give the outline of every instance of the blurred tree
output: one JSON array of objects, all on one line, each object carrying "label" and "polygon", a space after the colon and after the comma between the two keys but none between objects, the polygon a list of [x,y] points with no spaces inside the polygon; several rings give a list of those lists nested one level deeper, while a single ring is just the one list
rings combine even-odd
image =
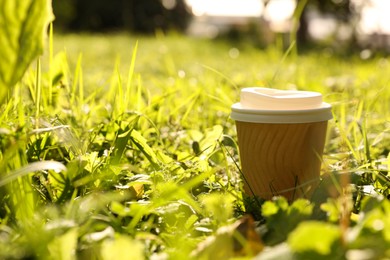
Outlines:
[{"label": "blurred tree", "polygon": [[120,28],[122,24],[121,12],[122,12],[121,0],[113,0],[109,1],[103,0],[77,0],[75,3],[76,14],[73,21],[70,24],[69,29],[74,30],[90,30],[94,31]]},{"label": "blurred tree", "polygon": [[332,13],[338,20],[347,21],[351,18],[352,11],[351,7],[350,0],[312,0],[308,2],[310,3],[308,4],[315,4],[321,12],[326,13]]},{"label": "blurred tree", "polygon": [[173,29],[181,31],[185,30],[191,17],[191,14],[186,5],[184,0],[113,0],[109,1],[103,0],[54,0],[53,7],[56,18],[54,24],[61,29],[70,30],[85,30],[90,31],[115,30],[120,30],[127,29],[133,31],[145,33],[151,33],[158,29],[166,30]]},{"label": "blurred tree", "polygon": [[[351,7],[350,0],[308,0],[306,5],[300,18],[300,26],[298,31],[297,40],[300,45],[306,45],[309,41],[308,25],[308,21],[307,12],[309,8],[315,8],[319,11],[324,14],[332,14],[336,20],[343,22],[349,23],[353,13]],[[297,0],[298,2],[304,0]]]},{"label": "blurred tree", "polygon": [[170,6],[172,8],[170,9],[166,6],[169,13],[169,19],[170,27],[180,31],[185,31],[187,28],[190,22],[192,15],[192,13],[185,2],[185,0],[170,0],[168,1],[176,4]]},{"label": "blurred tree", "polygon": [[54,23],[56,27],[56,28],[60,28],[63,29],[68,28],[71,22],[74,18],[76,14],[75,4],[75,0],[66,0],[68,1],[60,0],[53,0],[52,3],[52,7],[54,11],[55,15],[55,19]]}]

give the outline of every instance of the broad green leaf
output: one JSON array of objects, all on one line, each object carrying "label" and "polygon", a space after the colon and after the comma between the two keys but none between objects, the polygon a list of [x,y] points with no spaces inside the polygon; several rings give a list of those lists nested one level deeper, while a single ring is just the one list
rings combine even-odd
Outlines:
[{"label": "broad green leaf", "polygon": [[0,90],[0,102],[2,102],[11,88],[19,81],[33,60],[39,55],[43,53],[44,43],[44,37],[46,33],[47,26],[53,18],[51,4],[51,0],[0,0]]},{"label": "broad green leaf", "polygon": [[213,152],[218,144],[218,141],[222,138],[223,132],[223,127],[220,125],[216,125],[211,128],[206,130],[205,136],[203,138],[199,143],[200,148],[199,146],[200,151],[203,155],[208,156]]},{"label": "broad green leaf", "polygon": [[129,214],[130,208],[126,207],[120,203],[116,201],[113,201],[110,206],[111,211],[116,214],[122,217],[130,215]]},{"label": "broad green leaf", "polygon": [[168,164],[173,162],[173,159],[165,154],[163,151],[159,150],[157,150],[156,153],[157,159],[163,163],[164,164]]},{"label": "broad green leaf", "polygon": [[191,229],[196,222],[197,220],[198,222],[199,217],[196,215],[194,214],[192,215],[188,218],[187,219],[184,225],[184,226],[187,230]]},{"label": "broad green leaf", "polygon": [[288,243],[292,250],[297,253],[302,255],[302,258],[298,259],[308,259],[309,255],[313,258],[310,259],[318,259],[322,256],[332,257],[326,259],[340,259],[340,255],[342,255],[341,240],[341,232],[340,228],[336,225],[318,221],[309,221],[301,223],[290,235],[288,239]]},{"label": "broad green leaf", "polygon": [[219,223],[227,223],[228,219],[230,219],[233,213],[233,205],[234,197],[230,194],[216,193],[212,193],[210,194],[206,194],[202,196],[199,197],[201,201],[204,206],[206,215],[210,215],[210,217],[211,217]]},{"label": "broad green leaf", "polygon": [[136,259],[144,259],[144,246],[138,241],[134,240],[128,236],[122,235],[118,235],[112,240],[105,240],[102,245],[102,259],[114,259],[123,260],[127,259],[131,260]]},{"label": "broad green leaf", "polygon": [[355,249],[370,249],[371,253],[370,259],[388,259],[390,255],[389,247],[390,249],[390,221],[389,217],[390,211],[390,203],[386,198],[380,197],[367,197],[362,200],[362,210],[359,216],[360,220],[358,224],[352,228],[350,234],[352,234],[350,241],[350,248]]},{"label": "broad green leaf", "polygon": [[277,213],[279,209],[274,203],[270,201],[266,201],[262,206],[262,213],[264,217],[268,217],[273,215]]},{"label": "broad green leaf", "polygon": [[84,160],[88,163],[87,164],[84,169],[91,173],[93,173],[98,167],[101,163],[102,158],[98,156],[98,152],[92,152],[90,153],[86,153],[86,154],[82,156],[82,160]]},{"label": "broad green leaf", "polygon": [[268,201],[263,204],[262,209],[263,216],[266,218],[267,226],[269,230],[265,238],[266,242],[272,245],[285,241],[289,233],[296,228],[299,223],[310,218],[312,215],[314,205],[307,200],[303,199],[299,199],[293,202],[290,206],[287,201],[284,197],[279,197],[272,201]]},{"label": "broad green leaf", "polygon": [[233,223],[219,227],[213,236],[209,236],[204,240],[198,244],[196,249],[191,253],[192,259],[251,259],[264,249],[264,245],[255,230],[255,224],[253,220],[250,216],[244,216]]},{"label": "broad green leaf", "polygon": [[76,253],[78,234],[78,230],[75,228],[70,230],[64,234],[60,236],[55,237],[49,244],[48,247],[50,254],[53,258],[54,259],[58,259],[67,260],[76,259]]},{"label": "broad green leaf", "polygon": [[154,195],[153,202],[157,205],[165,205],[170,202],[173,201],[179,201],[184,202],[194,209],[196,212],[201,211],[199,204],[198,204],[186,189],[188,187],[185,185],[178,185],[177,183],[171,182],[166,182],[162,183],[157,183],[153,195]]}]

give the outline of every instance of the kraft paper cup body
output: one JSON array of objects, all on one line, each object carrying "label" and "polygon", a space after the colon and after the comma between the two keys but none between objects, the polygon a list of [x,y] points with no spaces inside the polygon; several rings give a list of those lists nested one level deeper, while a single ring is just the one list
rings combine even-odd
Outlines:
[{"label": "kraft paper cup body", "polygon": [[[245,192],[251,196],[255,195],[265,199],[270,199],[274,196],[283,195],[289,200],[304,197],[309,199],[319,181],[323,151],[325,142],[328,120],[332,118],[331,108],[329,104],[322,102],[321,94],[315,92],[285,91],[277,91],[277,95],[282,96],[281,100],[272,96],[263,98],[251,97],[244,91],[266,92],[268,96],[270,89],[260,88],[247,88],[242,90],[241,97],[241,102],[233,105],[231,117],[236,121],[236,125]],[[248,106],[247,98],[251,99]]]}]

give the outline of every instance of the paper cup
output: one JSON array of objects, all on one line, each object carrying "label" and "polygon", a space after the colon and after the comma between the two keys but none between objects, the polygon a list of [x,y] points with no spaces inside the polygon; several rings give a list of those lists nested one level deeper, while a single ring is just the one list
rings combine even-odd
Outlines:
[{"label": "paper cup", "polygon": [[239,148],[245,191],[250,196],[258,196],[265,199],[270,199],[274,196],[280,195],[292,200],[302,197],[309,198],[319,181],[322,157],[327,128],[327,121],[332,118],[331,108],[329,104],[322,102],[322,95],[316,92],[296,91],[281,91],[264,88],[246,88],[241,91],[241,98],[240,103],[233,104],[231,117],[236,121]]}]

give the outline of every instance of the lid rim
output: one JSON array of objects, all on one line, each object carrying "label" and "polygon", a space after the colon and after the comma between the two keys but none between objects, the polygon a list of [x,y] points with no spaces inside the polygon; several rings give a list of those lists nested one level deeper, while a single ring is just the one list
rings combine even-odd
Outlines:
[{"label": "lid rim", "polygon": [[232,111],[242,112],[246,113],[255,114],[287,114],[294,113],[292,114],[299,113],[309,113],[317,111],[326,110],[331,109],[332,106],[328,103],[324,102],[322,102],[321,107],[304,109],[264,109],[248,108],[242,107],[240,102],[237,102],[231,106]]},{"label": "lid rim", "polygon": [[327,121],[333,118],[331,110],[331,105],[327,103],[323,102],[322,107],[313,109],[299,110],[260,110],[240,108],[237,103],[232,106],[231,118],[236,121],[246,122],[261,123],[277,123],[281,124],[286,123],[307,123],[316,122]]}]

